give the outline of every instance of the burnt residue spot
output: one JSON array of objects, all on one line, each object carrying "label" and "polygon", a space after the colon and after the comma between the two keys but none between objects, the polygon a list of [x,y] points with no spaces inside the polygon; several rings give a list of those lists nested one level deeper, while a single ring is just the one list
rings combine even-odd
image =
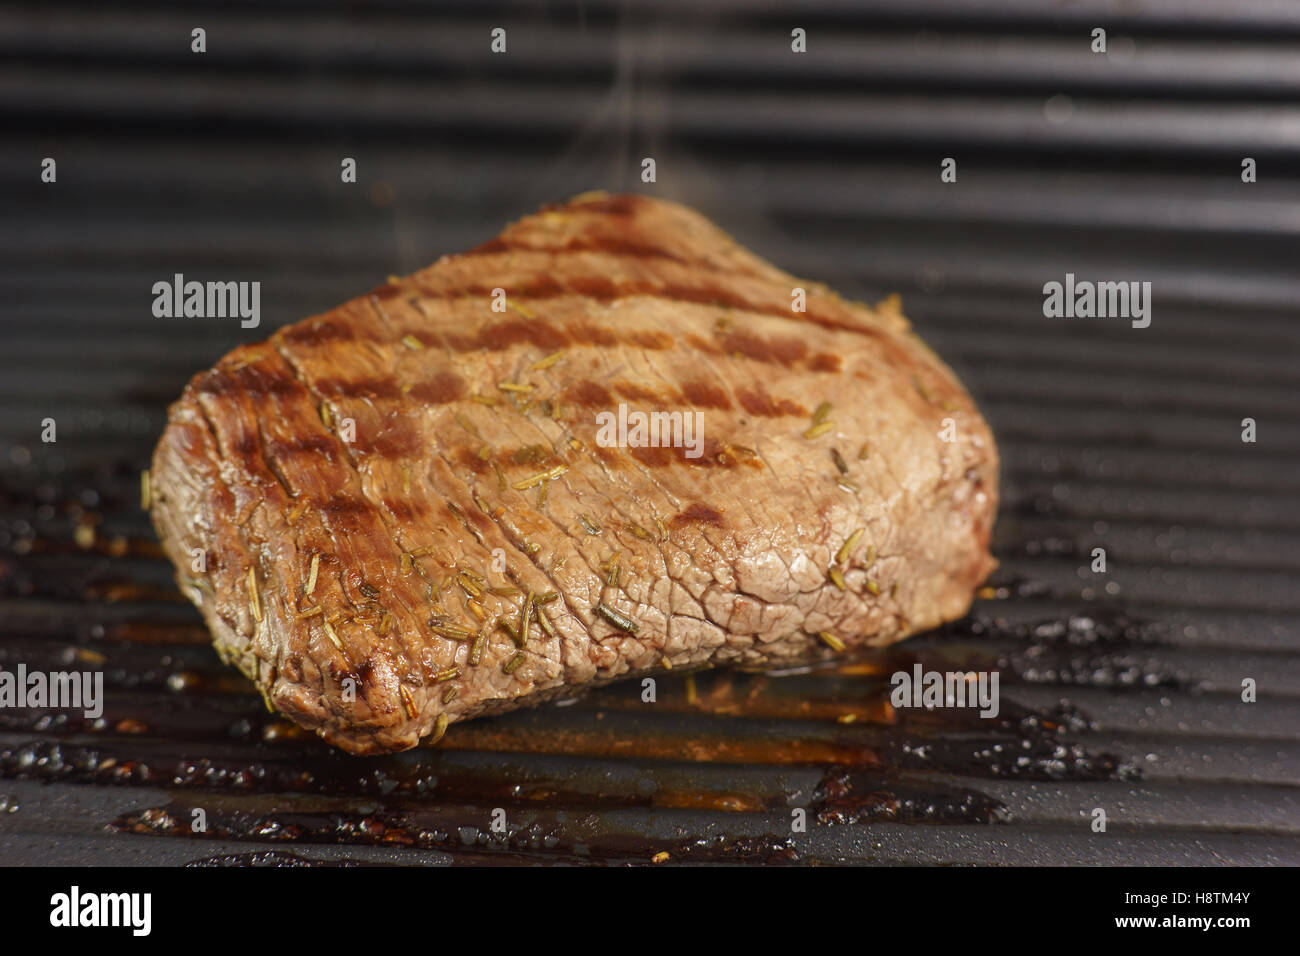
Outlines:
[{"label": "burnt residue spot", "polygon": [[1002,803],[976,790],[935,784],[904,783],[844,767],[828,768],[814,795],[813,816],[818,824],[852,824],[882,822],[911,823],[1008,823],[1011,817]]},{"label": "burnt residue spot", "polygon": [[[982,614],[975,614],[964,624],[971,634],[994,633],[998,636],[1013,636],[1039,646],[1068,646],[1093,649],[1129,649],[1167,646],[1171,644],[1167,625],[1162,622],[1136,618],[1118,608],[1099,607],[1085,611],[1079,611],[1033,623],[1013,624]],[[1016,582],[1008,586],[1018,596],[1041,596],[1040,590],[1022,582]]]},{"label": "burnt residue spot", "polygon": [[796,840],[792,837],[760,836],[732,836],[722,834],[712,837],[704,837],[676,844],[650,844],[643,857],[653,860],[657,849],[668,854],[663,864],[681,863],[694,864],[722,863],[756,863],[764,865],[794,865],[800,863]]},{"label": "burnt residue spot", "polygon": [[[218,735],[210,753],[200,758],[188,753],[181,753],[164,739],[140,735],[118,746],[110,739],[93,746],[81,746],[64,741],[40,740],[0,749],[0,778],[120,786],[155,786],[165,781],[168,787],[213,793],[272,794],[300,791],[378,795],[393,788],[379,764],[365,769],[343,762],[326,745],[306,734],[295,746],[299,756],[287,764],[266,753],[232,752],[228,743],[261,739],[267,727],[277,722],[258,706],[222,729],[219,723],[212,728]],[[89,726],[76,732],[95,732]]]},{"label": "burnt residue spot", "polygon": [[[1045,710],[1032,709],[1010,700],[1010,688],[1003,686],[998,716],[984,719],[974,707],[903,708],[893,711],[897,728],[888,737],[883,753],[885,764],[896,770],[936,771],[999,779],[1092,781],[1137,779],[1141,773],[1133,760],[1107,752],[1096,752],[1079,737],[1094,729],[1090,718],[1066,702]],[[892,650],[883,656],[885,670],[908,672],[920,658],[903,650]],[[954,662],[939,658],[924,661],[926,670],[951,669]],[[887,699],[891,689],[883,686],[878,693]]]},{"label": "burnt residue spot", "polygon": [[723,389],[709,382],[695,380],[681,384],[682,393],[687,401],[697,408],[704,408],[726,410],[732,408],[731,403]]},{"label": "burnt residue spot", "polygon": [[1073,686],[1102,687],[1115,690],[1194,689],[1199,680],[1186,670],[1172,666],[1153,648],[1165,643],[1157,627],[1129,620],[1123,614],[1100,611],[1042,623],[1036,626],[1029,647],[1009,653],[999,662],[1025,682]]},{"label": "burnt residue spot", "polygon": [[[996,665],[1026,683],[1092,687],[1116,690],[1196,689],[1200,679],[1183,669],[1172,665],[1160,649],[1172,645],[1164,623],[1134,618],[1121,610],[1101,606],[1035,622],[1007,622],[980,608],[963,620],[943,626],[938,633],[961,640],[1012,640],[1016,646],[999,656]],[[1054,597],[1049,590],[1032,582],[1019,581],[991,586],[995,597]]]},{"label": "burnt residue spot", "polygon": [[809,411],[801,405],[789,399],[776,399],[761,387],[750,388],[742,387],[736,389],[736,395],[745,411],[759,417],[780,417],[784,416],[799,417],[806,417]]},{"label": "burnt residue spot", "polygon": [[564,402],[590,408],[594,407],[607,408],[613,403],[611,393],[603,386],[589,380],[583,380],[574,383],[565,389],[562,398]]},{"label": "burnt residue spot", "polygon": [[571,851],[572,840],[559,825],[537,822],[511,826],[507,832],[496,834],[468,816],[447,812],[382,808],[371,812],[324,812],[305,807],[254,815],[206,805],[207,830],[196,835],[190,827],[194,806],[184,800],[175,800],[165,806],[129,812],[116,818],[110,825],[115,831],[143,835],[292,843],[325,843],[471,851]]},{"label": "burnt residue spot", "polygon": [[508,816],[505,832],[495,832],[485,825],[481,814],[438,808],[400,808],[383,806],[371,811],[323,811],[308,804],[257,814],[205,803],[207,830],[197,835],[189,827],[197,804],[177,799],[163,806],[125,813],[111,823],[113,831],[143,835],[233,841],[273,842],[284,845],[335,844],[452,851],[459,855],[483,855],[484,859],[513,862],[515,853],[544,854],[551,860],[579,863],[701,863],[752,862],[779,865],[799,862],[797,843],[793,837],[777,835],[748,836],[714,835],[682,840],[648,840],[639,835],[579,821],[577,825],[546,811],[532,811],[532,821],[519,823]]},{"label": "burnt residue spot", "polygon": [[227,854],[202,858],[184,864],[188,868],[233,868],[240,867],[259,868],[264,867],[287,868],[337,868],[379,866],[383,864],[352,860],[321,860],[309,859],[290,852],[278,851],[258,851],[241,854]]},{"label": "burnt residue spot", "polygon": [[1067,741],[1059,737],[1052,722],[1030,722],[1025,732],[1011,735],[989,732],[970,738],[957,735],[928,736],[898,743],[894,755],[897,767],[906,770],[956,770],[972,775],[1006,779],[1087,781],[1134,780],[1141,775],[1135,763],[1108,752],[1094,753],[1082,743]]},{"label": "burnt residue spot", "polygon": [[722,514],[714,508],[701,502],[696,502],[689,505],[682,511],[671,519],[669,524],[672,529],[676,530],[693,525],[704,525],[722,527],[724,523]]}]

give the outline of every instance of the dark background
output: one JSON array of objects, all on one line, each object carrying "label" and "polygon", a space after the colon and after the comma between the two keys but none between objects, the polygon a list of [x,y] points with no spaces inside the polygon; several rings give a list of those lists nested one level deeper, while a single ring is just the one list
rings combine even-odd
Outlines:
[{"label": "dark background", "polygon": [[[643,862],[662,850],[685,862],[1300,863],[1300,715],[1297,304],[1300,300],[1300,5],[1269,2],[845,2],[331,3],[5,3],[0,19],[0,666],[104,668],[111,697],[100,725],[62,714],[0,710],[1,864],[289,860]],[[184,382],[229,349],[485,239],[540,204],[593,188],[632,189],[690,203],[777,266],[867,300],[897,291],[917,328],[968,384],[999,438],[1005,481],[993,587],[966,621],[837,671],[785,678],[723,674],[662,681],[658,706],[640,705],[634,686],[607,689],[580,703],[457,726],[440,750],[358,762],[294,735],[210,649],[198,616],[175,590],[138,501],[138,475]],[[1001,669],[1003,714],[993,726],[958,712],[884,714],[887,674],[916,662]],[[262,327],[243,331],[235,320],[153,318],[151,285],[179,271],[189,278],[262,282]],[[1152,281],[1154,321],[1044,319],[1041,286],[1069,272],[1082,279]],[[208,838],[180,837],[194,806],[208,813]],[[790,807],[809,808],[809,834],[789,834]],[[491,808],[507,808],[508,835],[486,830]],[[1239,702],[1242,677],[1259,681],[1259,703]],[[342,157],[357,158],[359,183],[339,182]],[[508,53],[488,52],[493,26],[507,29]],[[941,158],[958,159],[958,182],[939,182]],[[808,30],[808,54],[789,51],[794,26]],[[1092,28],[1108,30],[1108,54],[1090,52]],[[656,158],[658,183],[639,182],[643,156]],[[57,184],[39,182],[44,156],[58,160]],[[1086,570],[1097,546],[1109,554],[1105,576]],[[207,29],[207,53],[189,52],[193,27]],[[57,443],[41,444],[41,419],[56,419]],[[1111,819],[1105,835],[1088,829],[1097,806]],[[1240,181],[1245,156],[1258,161],[1258,183]],[[1258,421],[1258,443],[1239,439],[1246,416]]]}]

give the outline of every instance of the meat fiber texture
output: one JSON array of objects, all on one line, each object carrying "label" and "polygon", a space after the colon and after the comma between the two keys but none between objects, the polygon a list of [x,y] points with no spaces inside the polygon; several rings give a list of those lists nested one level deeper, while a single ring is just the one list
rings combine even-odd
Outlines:
[{"label": "meat fiber texture", "polygon": [[[440,738],[450,723],[542,701],[616,679],[726,665],[775,666],[889,644],[965,614],[975,589],[995,565],[988,548],[997,495],[997,455],[990,430],[955,376],[910,330],[893,297],[872,308],[786,274],[747,251],[693,210],[653,198],[590,193],[522,219],[489,242],[233,351],[193,379],[172,408],[151,466],[151,515],[182,586],[208,622],[218,654],[257,683],[269,704],[332,744],[356,754],[398,751]],[[631,434],[622,448],[601,427],[621,406],[629,423],[640,413],[678,412],[699,425],[699,433]]]}]

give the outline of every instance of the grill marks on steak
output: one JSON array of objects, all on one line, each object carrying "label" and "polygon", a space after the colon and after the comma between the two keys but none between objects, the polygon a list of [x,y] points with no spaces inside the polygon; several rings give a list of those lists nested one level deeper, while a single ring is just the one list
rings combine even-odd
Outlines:
[{"label": "grill marks on steak", "polygon": [[[816,633],[830,631],[847,645],[885,644],[964,613],[975,586],[993,566],[986,549],[996,500],[997,458],[988,429],[951,373],[911,333],[892,305],[870,310],[772,268],[683,207],[640,197],[579,197],[513,224],[497,239],[234,352],[194,380],[174,407],[153,463],[153,515],[163,541],[211,629],[219,652],[255,679],[273,705],[338,746],[359,753],[408,748],[454,721],[546,699],[592,683],[668,667],[781,660],[829,652]],[[622,402],[639,411],[701,410],[705,451],[695,460],[678,448],[600,448],[595,415]],[[554,593],[521,652],[497,619],[518,627],[527,593]],[[864,532],[842,570],[844,590],[827,577],[840,546],[859,528]],[[831,402],[829,433],[806,439],[813,408]],[[958,441],[944,444],[937,435],[944,417],[955,420]],[[808,312],[789,309],[794,286],[808,289]],[[487,636],[474,663],[474,642],[453,639],[460,631]],[[508,313],[490,311],[495,288],[508,293]],[[194,548],[206,556],[206,572],[188,571]],[[558,467],[554,480],[514,487]]]}]

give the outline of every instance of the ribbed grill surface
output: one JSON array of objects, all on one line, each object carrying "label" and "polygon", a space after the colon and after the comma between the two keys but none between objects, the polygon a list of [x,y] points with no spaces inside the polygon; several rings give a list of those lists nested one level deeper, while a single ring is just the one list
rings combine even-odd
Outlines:
[{"label": "ribbed grill surface", "polygon": [[[634,10],[614,1],[572,4],[380,2],[363,15],[351,4],[223,3],[14,4],[0,13],[0,167],[5,228],[0,231],[0,667],[103,669],[109,693],[103,720],[0,709],[0,804],[0,863],[645,861],[664,850],[676,861],[1129,864],[1300,863],[1300,517],[1297,513],[1300,182],[1300,8],[1269,2],[1144,3],[1118,15],[1105,3],[810,2],[791,15],[775,4],[670,2]],[[968,384],[1000,439],[1006,493],[994,544],[1002,567],[968,620],[835,670],[785,676],[725,673],[660,679],[658,704],[644,705],[635,685],[609,687],[576,703],[455,726],[441,748],[364,761],[335,753],[266,712],[251,686],[216,660],[198,615],[178,593],[139,502],[139,473],[184,382],[230,348],[483,240],[537,205],[593,188],[639,189],[692,204],[777,265],[867,300],[898,290],[918,330]],[[890,711],[888,676],[919,661],[928,669],[999,669],[1003,712],[992,722],[963,711]],[[152,317],[150,286],[174,275],[262,282],[263,326]],[[1153,324],[1043,318],[1042,283],[1078,278],[1153,282]],[[508,54],[487,52],[491,27],[508,29]],[[339,183],[341,157],[357,158],[360,183]],[[187,840],[194,807],[208,816],[204,840]],[[1109,54],[1088,51],[1092,27],[1108,29]],[[939,159],[958,159],[958,183],[939,183]],[[38,181],[43,156],[58,159],[57,185]],[[794,26],[808,30],[808,55],[789,52]],[[639,183],[643,156],[656,158],[658,183]],[[207,29],[207,54],[188,52],[194,26]],[[1259,183],[1240,182],[1242,157],[1258,161]],[[791,809],[808,809],[808,833],[791,833]],[[1088,572],[1094,547],[1106,548],[1108,573]],[[1241,703],[1242,679],[1258,681],[1258,702]],[[1258,442],[1240,441],[1245,417],[1257,420]],[[57,422],[57,443],[40,442],[44,418]],[[504,808],[508,832],[491,831],[492,809]],[[1091,831],[1094,808],[1107,811],[1107,833]]]}]

